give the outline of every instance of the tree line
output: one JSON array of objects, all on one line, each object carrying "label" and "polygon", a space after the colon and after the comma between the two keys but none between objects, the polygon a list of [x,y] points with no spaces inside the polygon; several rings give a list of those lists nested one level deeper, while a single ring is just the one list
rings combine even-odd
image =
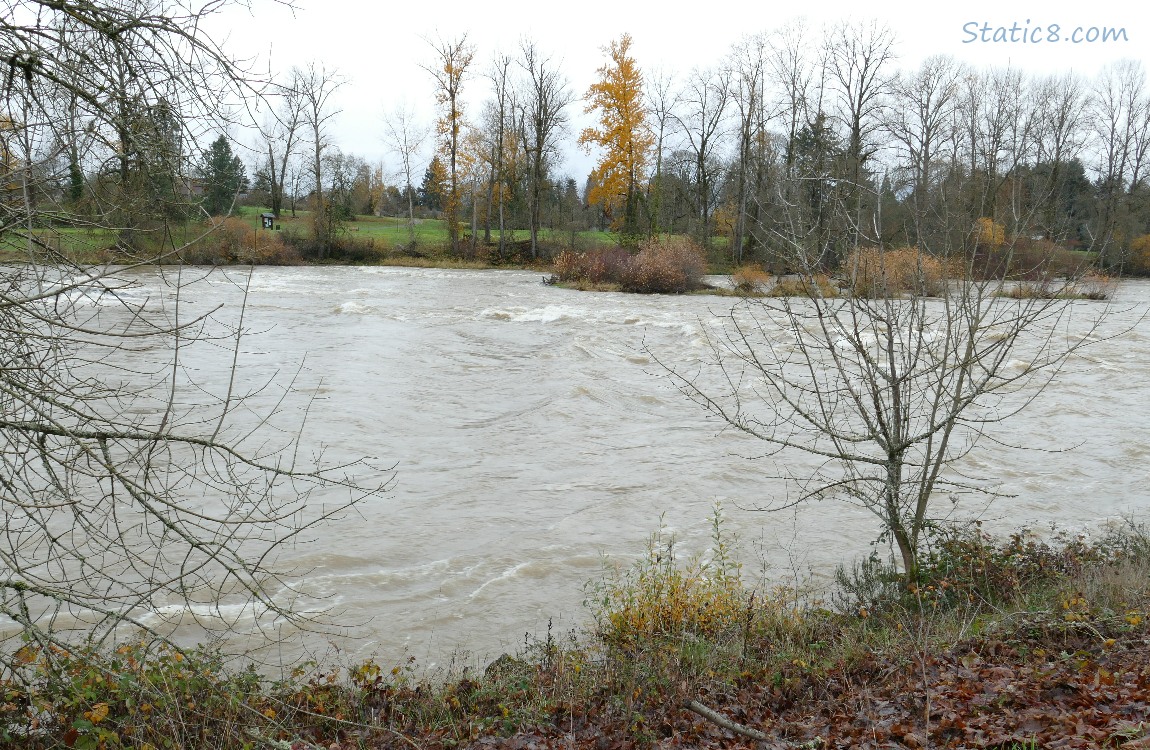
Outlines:
[{"label": "tree line", "polygon": [[[586,92],[574,92],[558,58],[525,39],[514,52],[481,57],[469,37],[429,40],[423,69],[437,105],[435,122],[424,123],[409,109],[398,108],[381,117],[380,136],[401,168],[396,172],[341,150],[333,137],[334,96],[348,78],[318,63],[293,68],[266,90],[246,182],[224,140],[197,154],[188,123],[198,116],[159,91],[132,91],[127,74],[115,105],[123,112],[114,131],[94,136],[84,129],[81,101],[64,96],[52,106],[69,132],[14,116],[2,127],[8,172],[31,183],[31,199],[60,199],[72,212],[119,211],[117,224],[129,229],[188,206],[219,214],[231,205],[226,198],[249,188],[248,200],[280,213],[302,206],[312,212],[314,252],[323,258],[343,222],[362,214],[407,216],[413,246],[417,214],[445,218],[451,253],[474,253],[481,243],[503,258],[513,232],[523,232],[522,251],[534,258],[551,250],[540,234],[611,228],[625,246],[661,233],[684,234],[733,262],[756,261],[782,269],[797,242],[832,266],[861,245],[911,245],[927,251],[977,246],[996,234],[1028,246],[1091,251],[1105,268],[1150,272],[1150,204],[1146,174],[1150,139],[1150,91],[1141,62],[1117,60],[1090,78],[1074,73],[1030,74],[1015,68],[978,68],[946,56],[931,56],[915,67],[898,67],[894,32],[877,22],[840,23],[818,29],[793,21],[777,29],[745,35],[712,65],[679,72],[645,72],[626,33],[608,45],[595,81]],[[563,155],[579,146],[599,159],[591,173],[579,181],[562,171]],[[578,107],[594,122],[576,134],[570,126]]]},{"label": "tree line", "polygon": [[[581,195],[588,211],[563,218],[589,227],[605,219],[625,240],[667,232],[691,235],[704,247],[724,248],[734,262],[752,259],[778,264],[800,244],[833,264],[859,245],[911,245],[930,251],[985,244],[987,232],[1034,245],[1093,251],[1103,267],[1147,269],[1150,223],[1147,159],[1150,142],[1150,94],[1141,62],[1113,61],[1091,79],[1073,73],[1029,74],[1015,68],[978,68],[945,56],[931,56],[914,68],[897,68],[894,32],[879,23],[840,23],[818,31],[796,21],[773,31],[744,36],[719,62],[681,74],[646,74],[631,53],[632,38],[624,34],[604,50],[605,61],[582,103],[596,123],[578,134],[577,144],[600,154]],[[475,53],[465,38],[436,44],[432,71],[441,106],[436,154],[429,176],[451,164],[445,179],[423,181],[443,186],[445,211],[454,224],[487,230],[508,213],[535,238],[545,195],[562,181],[555,176],[575,97],[554,60],[525,42],[517,60],[497,55],[484,72],[473,73]],[[461,87],[488,79],[489,93],[480,113],[470,119],[459,104]],[[521,74],[515,86],[506,81],[515,65]]]}]

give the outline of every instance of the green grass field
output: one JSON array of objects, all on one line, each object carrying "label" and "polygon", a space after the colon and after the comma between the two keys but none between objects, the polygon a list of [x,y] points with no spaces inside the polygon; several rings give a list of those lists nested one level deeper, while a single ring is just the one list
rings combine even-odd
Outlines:
[{"label": "green grass field", "polygon": [[[343,229],[352,237],[365,239],[369,238],[397,245],[406,245],[409,240],[408,218],[401,217],[358,216],[355,221],[344,222]],[[437,219],[417,219],[415,221],[415,237],[417,245],[432,246],[445,246],[448,240],[447,228],[444,221]],[[581,231],[576,233],[576,242],[579,247],[616,244],[617,240],[611,233],[602,231]],[[539,236],[540,241],[552,245],[568,245],[571,241],[571,233],[558,230],[542,229]],[[303,231],[310,227],[310,212],[300,211],[295,219],[286,214],[279,222],[285,231],[293,225]],[[506,242],[521,242],[530,239],[530,233],[526,228],[505,231]],[[244,208],[244,219],[250,219],[254,227],[259,225],[260,209]],[[493,242],[498,242],[499,230],[493,229],[491,233]],[[481,238],[484,233],[481,225],[478,232]],[[469,226],[465,226],[463,232],[470,232]]]},{"label": "green grass field", "polygon": [[[80,262],[99,262],[109,260],[120,233],[115,230],[101,227],[57,226],[36,230],[37,238],[45,247]],[[340,231],[353,241],[373,240],[377,248],[387,251],[407,250],[411,237],[407,217],[357,216],[355,220],[343,222]],[[138,231],[137,242],[144,244],[144,252],[155,252],[192,243],[209,228],[205,222],[198,219],[160,229]],[[618,236],[610,232],[590,230],[573,232],[546,228],[539,231],[539,242],[550,251],[572,248],[580,251],[618,244]],[[414,230],[416,250],[437,255],[449,243],[445,221],[439,219],[416,218]],[[298,210],[294,216],[286,210],[276,222],[280,232],[306,237],[313,231],[311,211]],[[262,231],[261,214],[269,211],[268,207],[240,206],[232,213],[254,230]],[[27,256],[24,240],[7,238],[0,246],[0,258],[20,259]],[[522,248],[530,238],[530,230],[519,228],[504,231],[505,242]],[[723,254],[717,241],[710,254],[712,263]],[[493,244],[498,242],[499,232],[496,228],[491,234]],[[478,230],[481,243],[485,233],[481,226]],[[469,233],[470,227],[465,225],[462,232]]]},{"label": "green grass field", "polygon": [[[487,246],[473,259],[448,257],[445,251],[449,240],[445,222],[438,219],[415,219],[415,248],[410,248],[410,233],[407,217],[357,216],[356,220],[343,222],[340,232],[352,243],[357,245],[371,241],[375,249],[384,253],[387,263],[476,267],[486,267],[494,261],[494,248]],[[119,231],[102,227],[54,226],[35,230],[36,238],[41,247],[41,255],[58,254],[80,264],[97,264],[127,260],[116,248],[120,235]],[[135,241],[141,258],[152,257],[190,244],[210,230],[206,221],[192,220],[159,229],[137,231]],[[279,230],[263,230],[261,214],[269,211],[266,207],[238,206],[232,217],[261,233],[268,231],[305,238],[313,233],[311,211],[284,212],[276,222]],[[539,241],[550,253],[573,246],[580,251],[599,247],[616,245],[618,239],[609,232],[594,231],[570,232],[542,230]],[[27,244],[21,236],[9,234],[0,241],[0,261],[19,262],[28,258]],[[523,229],[505,231],[505,241],[519,252],[509,251],[510,258],[522,258],[530,233]],[[492,243],[498,242],[499,231],[492,231]],[[483,242],[483,231],[480,227],[479,238]]]}]

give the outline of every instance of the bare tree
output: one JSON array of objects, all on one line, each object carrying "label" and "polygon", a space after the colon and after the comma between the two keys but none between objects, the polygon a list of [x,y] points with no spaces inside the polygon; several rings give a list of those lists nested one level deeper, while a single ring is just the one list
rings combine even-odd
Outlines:
[{"label": "bare tree", "polygon": [[1064,74],[1047,76],[1037,82],[1035,95],[1037,112],[1036,118],[1037,126],[1034,131],[1036,165],[1049,165],[1049,170],[1039,196],[1042,206],[1040,227],[1047,238],[1064,243],[1078,227],[1070,224],[1060,210],[1061,197],[1068,177],[1066,171],[1070,162],[1078,158],[1086,142],[1085,113],[1088,106],[1088,95],[1082,80],[1072,72]]},{"label": "bare tree", "polygon": [[490,244],[491,211],[495,204],[498,208],[498,223],[499,235],[497,254],[500,259],[504,257],[506,208],[508,188],[507,183],[508,139],[515,131],[512,114],[517,106],[509,71],[512,61],[511,56],[500,53],[494,57],[487,75],[493,86],[494,100],[490,102],[485,114],[487,135],[490,142],[490,172],[488,184],[487,217],[485,233],[485,241]]},{"label": "bare tree", "polygon": [[826,39],[828,68],[833,88],[837,96],[840,116],[848,132],[847,149],[852,179],[858,182],[865,164],[872,154],[869,136],[882,124],[879,116],[890,85],[889,65],[894,59],[894,34],[890,29],[875,22],[852,24],[844,22],[832,28]]},{"label": "bare tree", "polygon": [[674,76],[664,71],[655,71],[645,82],[644,97],[651,116],[654,135],[654,147],[655,157],[654,174],[648,184],[648,200],[652,234],[659,234],[662,230],[660,223],[663,206],[664,174],[663,175],[665,145],[674,119],[674,113],[679,101],[679,92],[675,84]]},{"label": "bare tree", "polygon": [[1120,237],[1126,206],[1126,195],[1143,179],[1150,142],[1150,94],[1147,89],[1146,74],[1140,62],[1123,60],[1107,66],[1100,75],[1094,87],[1090,117],[1098,158],[1098,179],[1101,198],[1099,225],[1096,232],[1095,245],[1103,264],[1118,267],[1123,259],[1123,249]]},{"label": "bare tree", "polygon": [[765,104],[768,42],[766,35],[746,36],[734,49],[730,57],[730,66],[732,70],[732,98],[738,114],[736,150],[734,166],[734,193],[735,213],[731,242],[733,261],[742,263],[744,251],[753,235],[749,230],[749,224],[753,223],[752,213],[757,204],[756,198],[764,179],[766,161],[764,153],[768,115]]},{"label": "bare tree", "polygon": [[812,47],[809,30],[800,19],[789,22],[772,34],[767,59],[770,82],[778,93],[778,100],[772,106],[780,112],[786,128],[784,135],[787,145],[785,161],[788,176],[795,161],[794,147],[801,129],[812,118],[811,112],[818,113],[823,111],[823,80],[825,76],[825,49],[821,50],[818,59],[811,60],[809,51]]},{"label": "bare tree", "polygon": [[[894,58],[894,34],[889,28],[874,21],[867,23],[841,23],[829,30],[825,39],[827,67],[831,87],[836,96],[836,111],[847,132],[846,149],[847,170],[843,178],[849,181],[848,188],[854,195],[856,226],[861,225],[862,201],[865,195],[866,167],[878,148],[872,136],[881,126],[881,112],[890,89],[890,65]],[[860,237],[856,235],[854,245],[858,246]]]},{"label": "bare tree", "polygon": [[928,248],[926,224],[937,164],[945,153],[945,145],[953,140],[954,135],[962,67],[950,57],[932,56],[924,61],[916,71],[900,75],[893,83],[892,104],[885,119],[885,126],[893,139],[909,172],[916,244],[924,249]]},{"label": "bare tree", "polygon": [[575,99],[567,80],[558,70],[558,65],[540,52],[533,41],[525,40],[521,43],[519,64],[526,74],[521,127],[527,149],[529,184],[529,218],[532,258],[538,258],[538,234],[541,221],[540,210],[544,182],[548,169],[553,163],[559,152],[558,136],[561,135],[568,120],[564,109]]},{"label": "bare tree", "polygon": [[331,109],[331,96],[347,81],[336,71],[329,71],[324,66],[313,61],[303,69],[295,68],[292,73],[292,82],[296,89],[295,94],[302,100],[304,121],[311,131],[312,153],[312,173],[314,184],[313,224],[318,256],[321,260],[330,247],[333,231],[332,213],[324,198],[323,177],[324,151],[329,145],[328,124],[340,111]]},{"label": "bare tree", "polygon": [[[792,266],[799,269],[803,295],[744,301],[722,318],[722,332],[711,335],[711,356],[695,370],[667,370],[681,390],[722,422],[760,441],[783,468],[778,475],[791,481],[796,493],[766,507],[773,510],[819,499],[837,499],[860,506],[877,516],[884,538],[896,549],[907,579],[914,579],[928,528],[953,510],[960,497],[972,493],[994,496],[993,487],[970,474],[962,462],[988,441],[998,449],[1004,446],[991,435],[994,426],[1018,413],[1039,396],[1071,356],[1094,340],[1105,308],[1085,308],[1064,299],[1011,299],[1003,296],[1003,281],[976,281],[969,260],[963,273],[945,283],[927,283],[927,256],[919,254],[905,269],[916,278],[905,293],[889,285],[883,250],[871,250],[866,279],[844,297],[820,280],[803,235],[788,234],[782,221],[772,230],[779,245],[793,248]],[[797,453],[814,459],[810,474],[786,468]],[[849,193],[834,203],[844,222],[855,214]],[[964,264],[962,247],[936,249],[958,267]]]},{"label": "bare tree", "polygon": [[723,135],[731,92],[731,70],[724,68],[713,70],[694,70],[680,96],[680,111],[676,116],[693,158],[695,197],[696,232],[701,245],[709,248],[711,239],[711,222],[718,180],[716,158]]},{"label": "bare tree", "polygon": [[273,93],[278,94],[278,105],[270,109],[270,120],[259,128],[266,148],[266,162],[268,171],[270,200],[272,212],[278,219],[283,209],[288,168],[288,163],[298,149],[299,131],[304,126],[306,101],[299,93],[302,87],[297,79],[299,70],[292,70],[292,78],[287,84],[278,86]]},{"label": "bare tree", "polygon": [[[965,76],[958,111],[961,124],[959,145],[968,178],[967,203],[972,214],[996,219],[1010,219],[1013,228],[1024,228],[1016,190],[1004,194],[1002,189],[1017,167],[1025,163],[1033,153],[1036,109],[1025,74],[1014,68],[1001,68]],[[1003,198],[1010,202],[1003,206]]]},{"label": "bare tree", "polygon": [[416,242],[414,208],[414,184],[417,167],[416,160],[427,136],[429,130],[416,122],[413,111],[407,106],[400,105],[395,107],[391,113],[385,117],[385,139],[390,149],[400,158],[401,174],[405,182],[408,206],[409,247],[414,249]]}]

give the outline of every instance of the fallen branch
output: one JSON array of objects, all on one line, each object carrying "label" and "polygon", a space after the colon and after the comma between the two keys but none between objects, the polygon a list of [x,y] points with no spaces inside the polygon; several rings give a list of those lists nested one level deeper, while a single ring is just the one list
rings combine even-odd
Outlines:
[{"label": "fallen branch", "polygon": [[685,707],[711,721],[723,728],[740,735],[761,741],[769,741],[770,739],[767,735],[757,730],[742,725],[727,718],[715,711],[694,700],[686,702]]},{"label": "fallen branch", "polygon": [[[772,738],[761,732],[733,721],[695,700],[690,700],[684,705],[687,709],[711,721],[717,725],[736,734],[760,741],[772,741]],[[801,744],[792,743],[777,739],[773,741],[780,741],[796,750],[815,750],[825,744],[824,740],[819,736],[809,741]]]}]

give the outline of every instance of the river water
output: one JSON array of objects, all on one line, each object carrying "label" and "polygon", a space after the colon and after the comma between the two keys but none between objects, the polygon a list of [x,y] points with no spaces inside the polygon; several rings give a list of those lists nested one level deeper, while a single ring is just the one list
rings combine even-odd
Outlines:
[{"label": "river water", "polygon": [[[549,619],[559,631],[586,623],[583,584],[601,574],[606,560],[628,561],[643,551],[645,538],[662,524],[677,535],[682,554],[707,549],[711,508],[720,501],[750,573],[765,565],[775,581],[813,573],[817,578],[868,551],[879,530],[875,519],[862,510],[827,499],[778,514],[751,510],[788,496],[775,462],[758,459],[764,447],[716,422],[674,388],[661,364],[688,369],[707,356],[707,338],[734,302],[728,297],[594,294],[544,286],[535,272],[333,267],[268,269],[216,271],[182,293],[183,311],[224,306],[219,314],[235,318],[248,285],[239,373],[241,384],[295,382],[281,412],[298,416],[313,394],[302,444],[337,458],[365,455],[395,469],[392,490],[286,550],[279,561],[304,572],[300,585],[313,605],[355,626],[337,645],[357,657],[399,658],[407,653],[432,663],[462,648],[479,664],[523,644],[524,634],[543,635]],[[984,510],[977,502],[958,510],[983,513],[992,529],[1051,522],[1076,529],[1133,512],[1146,516],[1150,489],[1150,323],[1137,321],[1150,304],[1150,283],[1122,284],[1101,334],[1119,334],[1076,355],[1038,402],[991,433],[1008,443],[1037,450],[1008,450],[988,443],[964,465],[1008,495]],[[226,383],[230,355],[224,347],[195,364],[195,377],[218,392]],[[163,297],[163,288],[155,274],[140,273],[135,295]],[[321,649],[325,639],[295,632],[283,647]],[[283,394],[279,387],[266,389],[252,400],[255,410],[271,408]],[[808,459],[783,456],[784,468],[801,475]],[[1102,309],[1100,303],[1077,303],[1084,318]]]}]

